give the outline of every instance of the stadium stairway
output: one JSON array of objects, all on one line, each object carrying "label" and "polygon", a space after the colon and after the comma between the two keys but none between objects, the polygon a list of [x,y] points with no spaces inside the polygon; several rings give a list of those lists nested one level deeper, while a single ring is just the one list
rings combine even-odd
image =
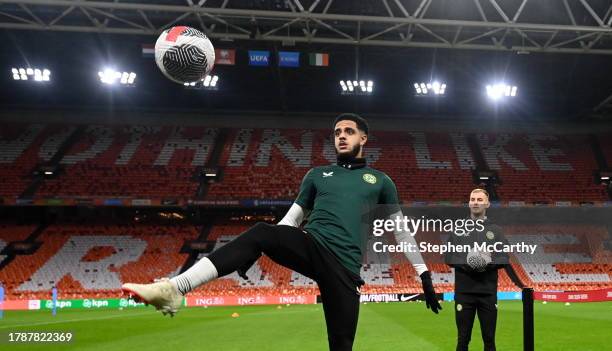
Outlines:
[{"label": "stadium stairway", "polygon": [[13,261],[18,255],[23,253],[14,249],[15,247],[13,243],[17,243],[21,242],[31,244],[27,245],[32,249],[26,254],[32,254],[38,248],[40,243],[36,243],[36,240],[43,231],[48,227],[48,223],[42,223],[36,227],[23,241],[15,241],[11,243],[7,243],[6,248],[4,255],[6,255],[5,259],[0,261],[0,271],[2,269]]},{"label": "stadium stairway", "polygon": [[[228,138],[229,130],[224,128],[219,131],[216,141],[210,155],[207,163],[205,164],[204,169],[211,168],[217,169],[218,174],[222,174],[221,168],[219,164],[219,161],[224,151],[225,145]],[[195,177],[199,180],[199,185],[195,197],[198,199],[204,199],[206,195],[208,188],[208,183],[205,177],[201,177],[202,170],[201,168],[197,168]]]},{"label": "stadium stairway", "polygon": [[[473,156],[476,167],[475,171],[490,171],[489,167],[486,161],[482,151],[481,146],[476,135],[472,134],[467,136],[467,142],[471,152]],[[484,189],[489,193],[490,201],[497,201],[501,200],[495,187],[496,184],[492,183],[485,183]]]},{"label": "stadium stairway", "polygon": [[[188,253],[189,255],[183,266],[180,269],[179,273],[183,273],[188,269],[194,264],[196,263],[201,252],[200,250],[194,250],[187,242],[181,250],[181,253]],[[199,235],[196,241],[201,242],[205,242],[213,226],[212,222],[203,225]]]},{"label": "stadium stairway", "polygon": [[485,160],[479,145],[477,138],[474,134],[468,134],[467,137],[467,142],[476,164],[476,169],[487,169],[487,164]]},{"label": "stadium stairway", "polygon": [[[45,165],[59,168],[60,162],[66,153],[79,139],[82,135],[85,130],[85,126],[78,126],[72,133],[59,147],[57,151],[50,160]],[[19,198],[29,198],[33,196],[41,185],[44,183],[44,177],[40,175],[35,177],[32,181],[21,194]]]},{"label": "stadium stairway", "polygon": [[598,139],[596,135],[590,134],[589,139],[594,157],[597,163],[598,167],[600,171],[606,171],[608,168],[608,163],[605,156]]}]

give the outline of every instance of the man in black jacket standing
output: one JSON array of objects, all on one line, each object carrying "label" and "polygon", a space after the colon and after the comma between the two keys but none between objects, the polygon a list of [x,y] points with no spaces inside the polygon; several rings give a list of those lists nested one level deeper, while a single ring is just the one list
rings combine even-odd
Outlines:
[{"label": "man in black jacket standing", "polygon": [[477,230],[467,233],[450,233],[449,241],[453,246],[464,245],[469,245],[473,248],[471,252],[453,252],[446,255],[446,263],[453,267],[455,272],[455,316],[458,333],[457,351],[468,350],[475,315],[478,314],[485,351],[495,350],[495,337],[497,314],[497,297],[498,269],[508,265],[509,259],[507,253],[489,252],[474,252],[474,244],[502,242],[507,244],[500,227],[492,223],[486,216],[486,211],[490,206],[488,193],[483,189],[474,189],[471,193],[469,202],[470,216],[473,221],[482,220],[483,226],[478,226],[481,230]]}]

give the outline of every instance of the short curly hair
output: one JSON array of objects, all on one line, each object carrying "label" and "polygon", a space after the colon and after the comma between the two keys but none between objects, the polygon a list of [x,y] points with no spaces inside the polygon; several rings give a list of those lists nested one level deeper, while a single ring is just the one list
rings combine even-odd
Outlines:
[{"label": "short curly hair", "polygon": [[333,127],[335,128],[336,124],[341,121],[346,120],[354,121],[356,124],[358,129],[365,133],[367,136],[369,131],[369,126],[366,120],[360,116],[356,114],[352,113],[343,113],[336,117],[334,121]]}]

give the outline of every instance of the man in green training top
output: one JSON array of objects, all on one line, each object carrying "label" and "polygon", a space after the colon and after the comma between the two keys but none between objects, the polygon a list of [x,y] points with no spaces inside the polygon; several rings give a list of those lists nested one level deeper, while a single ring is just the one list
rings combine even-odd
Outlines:
[{"label": "man in green training top", "polygon": [[[337,164],[312,168],[303,179],[298,197],[285,216],[277,225],[258,223],[224,246],[203,258],[183,273],[171,279],[164,279],[152,284],[124,284],[122,289],[136,298],[153,305],[165,314],[175,314],[180,306],[184,295],[198,286],[236,271],[242,276],[263,253],[277,263],[313,279],[318,284],[325,315],[330,350],[352,350],[357,324],[359,309],[359,288],[365,282],[359,277],[364,247],[361,227],[363,207],[372,208],[378,204],[396,205],[399,211],[397,190],[392,180],[383,172],[367,167],[362,148],[367,142],[369,129],[366,121],[356,114],[341,114],[334,122],[334,134]],[[434,290],[430,273],[419,254],[406,254],[421,278],[426,299],[426,306],[436,313],[441,309]],[[396,239],[403,242],[413,240],[408,234],[395,232]],[[298,228],[308,215],[308,222],[303,229]],[[398,212],[392,216],[402,215]]]}]

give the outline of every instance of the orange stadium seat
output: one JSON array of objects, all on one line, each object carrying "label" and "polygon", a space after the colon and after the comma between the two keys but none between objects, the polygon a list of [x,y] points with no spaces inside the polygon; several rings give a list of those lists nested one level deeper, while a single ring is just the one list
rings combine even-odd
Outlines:
[{"label": "orange stadium seat", "polygon": [[[45,180],[34,194],[40,197],[106,197],[193,198],[198,188],[197,167],[205,165],[215,142],[217,129],[198,127],[182,128],[170,127],[116,126],[93,125],[80,127],[67,125],[26,125],[14,124],[2,129],[0,140],[3,146],[0,162],[11,167],[0,167],[0,196],[17,196],[31,184],[31,173],[36,165],[50,160],[61,143],[74,132],[77,137],[71,147],[62,155],[60,162],[62,169],[56,178]],[[561,201],[606,201],[605,188],[593,182],[593,172],[597,167],[586,135],[542,135],[498,133],[494,134],[476,134],[489,167],[499,172],[502,183],[497,189],[502,201],[548,202]],[[222,180],[209,185],[206,199],[295,199],[302,177],[311,167],[333,163],[335,158],[333,143],[327,130],[281,129],[230,129],[216,166],[222,169]],[[465,194],[474,187],[471,173],[476,164],[462,132],[415,132],[379,131],[372,134],[365,150],[371,166],[387,173],[396,183],[400,197],[404,202],[419,201],[465,201]],[[600,136],[602,151],[611,159],[609,138]]]},{"label": "orange stadium seat", "polygon": [[[161,226],[157,225],[51,225],[35,240],[43,244],[33,255],[19,255],[0,271],[0,279],[6,288],[8,298],[48,298],[51,287],[58,286],[61,298],[98,297],[119,296],[118,285],[119,281],[149,282],[156,278],[177,274],[186,261],[188,254],[179,252],[185,241],[197,239],[200,228],[186,225]],[[513,263],[514,268],[521,280],[537,290],[584,290],[610,287],[612,265],[605,263],[593,263],[588,261],[597,255],[591,248],[599,248],[604,235],[592,235],[598,228],[584,228],[508,226],[505,230],[510,240],[513,236],[536,232],[543,233],[553,232],[564,235],[573,235],[571,251],[586,256],[585,263],[540,265],[534,266],[529,262]],[[270,258],[262,256],[248,273],[249,280],[245,281],[235,273],[204,285],[193,291],[190,295],[245,295],[254,294],[277,295],[319,293],[316,284],[273,262]],[[401,253],[373,256],[368,252],[362,272],[365,283],[362,293],[385,293],[402,292],[417,293],[421,291],[420,281],[411,265]],[[211,227],[207,241],[214,242],[217,248],[233,239],[250,226],[252,222],[219,221]],[[442,263],[427,263],[439,292],[453,291],[453,281],[451,268]],[[22,240],[35,229],[31,226],[2,225],[0,229],[4,242]],[[504,270],[499,270],[499,291],[517,291],[516,287],[511,281]],[[568,240],[543,237],[548,254],[555,254],[555,249]],[[589,232],[588,243],[584,235]]]},{"label": "orange stadium seat", "polygon": [[[163,127],[158,130],[149,130],[149,134],[143,134],[117,127],[99,131],[93,128],[79,139],[66,154],[61,163],[65,165],[61,175],[53,180],[46,180],[36,193],[41,196],[124,196],[154,198],[168,197],[183,198],[194,197],[199,183],[194,178],[195,170],[194,159],[199,156],[198,162],[203,165],[207,160],[202,155],[196,155],[196,151],[185,146],[209,132],[204,128],[193,128],[188,131],[180,131],[180,145],[167,154],[163,152],[165,147],[174,146],[172,136],[173,128]],[[212,146],[212,138],[208,145],[198,145],[203,148]]]},{"label": "orange stadium seat", "polygon": [[15,197],[20,195],[27,187],[31,182],[31,176],[37,164],[43,162],[48,161],[53,155],[48,153],[49,149],[53,148],[60,136],[72,132],[73,128],[69,126],[55,125],[47,125],[49,126],[34,124],[30,125],[20,124],[3,124],[0,130],[0,168],[0,196]]},{"label": "orange stadium seat", "polygon": [[[497,189],[499,196],[503,199],[530,202],[541,202],[552,203],[556,201],[605,201],[607,197],[603,187],[594,183],[593,173],[597,168],[588,140],[588,136],[573,136],[569,135],[557,136],[551,136],[551,140],[542,139],[537,142],[543,149],[530,148],[528,143],[529,135],[513,135],[512,140],[505,149],[529,169],[524,170],[511,167],[508,163],[500,162],[501,166],[499,174],[503,182]],[[540,164],[536,162],[537,158],[544,157],[548,152],[553,154],[547,158],[553,162]],[[564,154],[562,158],[553,156],[559,150]]]},{"label": "orange stadium seat", "polygon": [[120,281],[150,282],[157,278],[176,274],[187,260],[187,254],[179,253],[184,241],[195,239],[199,234],[198,228],[193,226],[103,225],[54,225],[47,228],[36,240],[43,243],[33,255],[19,255],[0,271],[0,279],[6,287],[8,298],[48,298],[52,287],[56,285],[62,298],[76,298],[84,296],[120,296]]}]

